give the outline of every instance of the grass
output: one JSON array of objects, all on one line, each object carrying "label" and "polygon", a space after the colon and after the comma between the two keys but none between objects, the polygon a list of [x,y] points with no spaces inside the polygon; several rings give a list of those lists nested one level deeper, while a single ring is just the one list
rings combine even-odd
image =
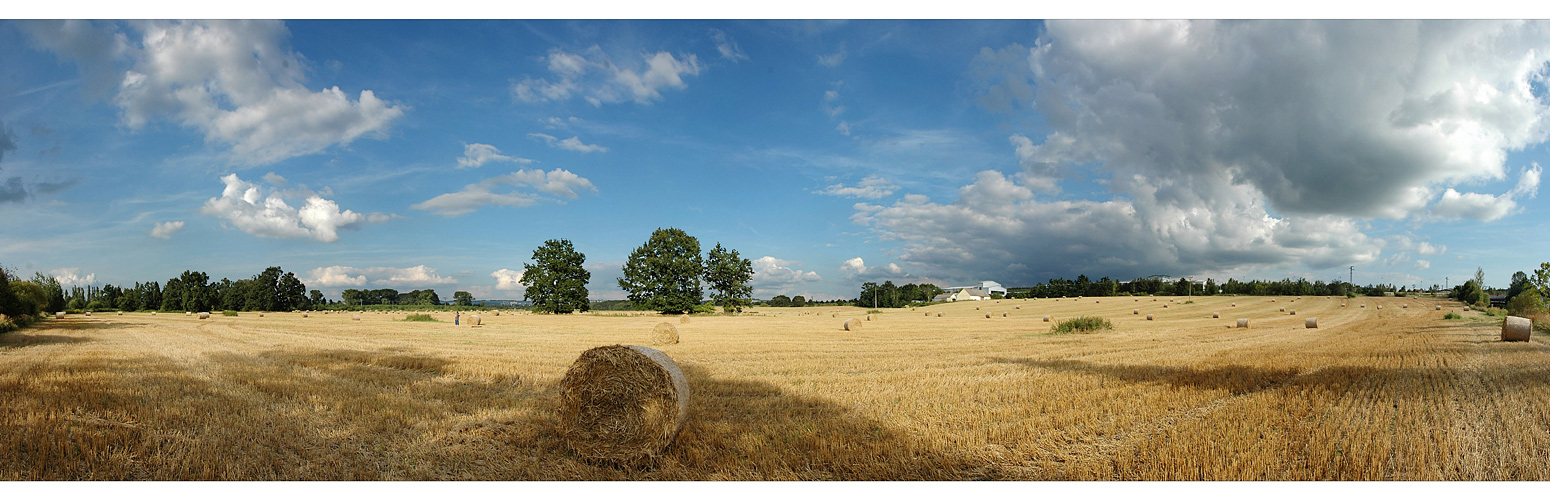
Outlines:
[{"label": "grass", "polygon": [[428,314],[410,314],[403,319],[403,321],[416,322],[441,322],[441,321]]},{"label": "grass", "polygon": [[223,316],[232,317],[236,317],[240,314],[236,311],[232,311],[228,310],[222,312]]},{"label": "grass", "polygon": [[1064,320],[1051,327],[1050,333],[1089,333],[1101,330],[1109,330],[1114,328],[1111,322],[1100,317],[1093,317],[1083,316]]},{"label": "grass", "polygon": [[[1149,322],[1130,315],[1134,301],[1005,300],[1000,304],[933,304],[944,318],[888,309],[867,329],[840,335],[833,311],[853,318],[863,307],[757,308],[765,316],[697,317],[681,344],[660,347],[681,366],[693,392],[689,421],[658,463],[632,470],[577,461],[556,431],[555,387],[577,355],[593,346],[644,343],[660,316],[535,315],[487,317],[482,329],[435,323],[406,324],[393,315],[271,314],[200,323],[178,314],[77,317],[46,321],[0,338],[0,480],[1516,480],[1550,480],[1543,458],[1550,439],[1550,389],[1544,368],[1550,361],[1544,336],[1527,343],[1500,343],[1498,323],[1439,320],[1427,299],[1361,298],[1384,309],[1339,308],[1340,299],[1304,298],[1295,317],[1276,313],[1278,304],[1206,296]],[[1117,318],[1105,334],[1018,337],[1048,327],[1044,316]],[[1211,311],[1254,319],[1251,329],[1227,328],[1233,319],[1210,319]],[[1304,314],[1320,318],[1319,330],[1302,329]],[[975,314],[975,307],[1012,316],[990,320]]]},{"label": "grass", "polygon": [[1448,312],[1444,317],[1444,319],[1449,320],[1455,320],[1462,319],[1462,316],[1454,312]]}]

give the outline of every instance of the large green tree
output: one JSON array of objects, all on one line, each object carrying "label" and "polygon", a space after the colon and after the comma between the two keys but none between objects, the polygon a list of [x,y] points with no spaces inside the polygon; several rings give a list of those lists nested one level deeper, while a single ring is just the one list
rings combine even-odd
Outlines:
[{"label": "large green tree", "polygon": [[750,283],[754,273],[750,260],[741,258],[735,249],[724,249],[719,242],[708,254],[704,264],[704,280],[711,290],[711,297],[714,303],[729,312],[740,312],[751,303],[751,289]]},{"label": "large green tree", "polygon": [[655,230],[649,240],[631,253],[623,269],[624,276],[618,279],[618,285],[627,293],[628,298],[637,309],[659,311],[663,313],[682,313],[690,311],[703,300],[703,295],[700,280],[702,265],[699,241],[677,227]]},{"label": "large green tree", "polygon": [[567,314],[578,310],[586,313],[590,308],[587,286],[591,273],[584,268],[585,255],[575,250],[571,242],[564,239],[546,241],[532,253],[532,264],[524,264],[524,272],[518,283],[525,287],[524,299],[530,302],[534,310],[551,312],[557,314]]},{"label": "large green tree", "polygon": [[459,306],[471,306],[473,302],[474,298],[470,292],[464,291],[455,291],[453,298],[455,304]]}]

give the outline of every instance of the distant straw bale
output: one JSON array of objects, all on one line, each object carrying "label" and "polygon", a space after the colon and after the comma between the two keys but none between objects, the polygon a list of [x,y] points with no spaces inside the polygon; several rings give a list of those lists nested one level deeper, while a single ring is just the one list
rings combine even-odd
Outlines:
[{"label": "distant straw bale", "polygon": [[690,319],[689,315],[685,314],[680,316],[680,324],[686,324],[690,323]]},{"label": "distant straw bale", "polygon": [[1239,328],[1250,328],[1250,320],[1247,318],[1240,318],[1236,320],[1236,326]]},{"label": "distant straw bale", "polygon": [[470,315],[467,321],[469,326],[480,326],[482,321],[480,315]]},{"label": "distant straw bale", "polygon": [[992,314],[988,312],[986,313],[985,314],[985,318],[990,319],[992,316]]},{"label": "distant straw bale", "polygon": [[1310,317],[1305,319],[1305,328],[1312,329],[1318,328],[1317,319],[1316,317]]},{"label": "distant straw bale", "polygon": [[1289,315],[1296,315],[1296,311],[1295,310],[1292,310],[1288,311]]},{"label": "distant straw bale", "polygon": [[359,313],[353,313],[351,318],[355,321],[360,321],[361,317]]},{"label": "distant straw bale", "polygon": [[1153,314],[1148,314],[1146,317],[1147,322],[1148,321],[1150,321],[1154,320],[1154,316]]},{"label": "distant straw bale", "polygon": [[63,319],[66,315],[66,313],[62,311],[60,311],[55,313],[55,319]]},{"label": "distant straw bale", "polygon": [[1043,318],[1043,322],[1050,322],[1051,320],[1051,316],[1049,315],[1045,315]]},{"label": "distant straw bale", "polygon": [[202,320],[209,319],[210,317],[210,313],[208,312],[202,312],[198,313],[198,319]]},{"label": "distant straw bale", "polygon": [[1442,308],[1440,305],[1436,305],[1434,309],[1439,311],[1443,309]]},{"label": "distant straw bale", "polygon": [[661,322],[653,328],[652,332],[651,343],[655,345],[679,344],[679,334],[677,328],[669,322]]},{"label": "distant straw bale", "polygon": [[1213,312],[1212,317],[1214,319],[1216,319],[1220,317],[1219,313],[1217,312]]},{"label": "distant straw bale", "polygon": [[687,380],[676,363],[661,351],[641,346],[612,345],[587,350],[573,363],[559,384],[558,428],[567,445],[584,460],[628,467],[645,464],[660,456],[677,437],[689,415],[690,390]]},{"label": "distant straw bale", "polygon": [[1139,309],[1133,309],[1133,315],[1139,315]]}]

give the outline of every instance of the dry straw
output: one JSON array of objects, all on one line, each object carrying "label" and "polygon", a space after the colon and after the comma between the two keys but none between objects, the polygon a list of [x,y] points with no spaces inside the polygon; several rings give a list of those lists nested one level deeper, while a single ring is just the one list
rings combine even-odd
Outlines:
[{"label": "dry straw", "polygon": [[1133,309],[1133,315],[1139,315],[1139,309]]},{"label": "dry straw", "polygon": [[352,319],[358,322],[361,318],[360,314],[356,313],[352,314]]},{"label": "dry straw", "polygon": [[1360,304],[1360,308],[1365,308],[1366,306],[1366,304]]},{"label": "dry straw", "polygon": [[1216,319],[1220,317],[1219,313],[1217,312],[1213,312],[1212,317],[1214,319]]},{"label": "dry straw", "polygon": [[582,353],[568,370],[559,385],[559,430],[568,446],[585,460],[630,467],[648,462],[661,455],[677,436],[688,417],[690,394],[688,382],[675,362],[661,351],[639,346],[612,345],[594,348]]},{"label": "dry straw", "polygon": [[185,311],[185,316],[192,316],[193,313],[190,311]]},{"label": "dry straw", "polygon": [[849,331],[857,331],[861,329],[861,321],[855,318],[851,318],[846,320],[844,324],[844,330]]},{"label": "dry straw", "polygon": [[1531,319],[1515,316],[1509,316],[1504,319],[1501,334],[1501,340],[1506,341],[1521,341],[1526,342],[1530,340],[1532,325]]},{"label": "dry straw", "polygon": [[210,317],[210,313],[208,312],[200,312],[198,315],[198,319],[202,320],[209,319]]},{"label": "dry straw", "polygon": [[481,317],[478,315],[470,315],[467,321],[469,326],[481,326]]},{"label": "dry straw", "polygon": [[1154,315],[1150,314],[1149,313],[1146,317],[1147,322],[1148,321],[1150,321],[1154,320]]},{"label": "dry straw", "polygon": [[690,318],[686,313],[685,315],[681,315],[680,319],[680,323],[682,324],[686,324],[690,323]]},{"label": "dry straw", "polygon": [[1236,303],[1235,302],[1230,304],[1231,307],[1236,307]]},{"label": "dry straw", "polygon": [[932,314],[928,311],[924,313],[926,317],[930,317],[931,315]]},{"label": "dry straw", "polygon": [[305,318],[309,317],[309,314],[306,312],[302,312],[301,315],[304,319]]},{"label": "dry straw", "polygon": [[679,343],[679,336],[677,328],[669,322],[661,322],[653,328],[652,332],[651,343],[655,345],[660,345],[675,344]]},{"label": "dry straw", "polygon": [[1250,328],[1250,320],[1247,318],[1238,318],[1235,325],[1239,328]]},{"label": "dry straw", "polygon": [[1043,318],[1043,322],[1050,322],[1051,320],[1051,316],[1049,315],[1045,315]]},{"label": "dry straw", "polygon": [[1279,308],[1279,312],[1286,312],[1286,308],[1282,307],[1283,308]]},{"label": "dry straw", "polygon": [[1318,328],[1317,321],[1317,317],[1310,317],[1305,319],[1305,328],[1312,329]]},{"label": "dry straw", "polygon": [[1296,315],[1296,311],[1295,310],[1292,310],[1288,311],[1289,315]]},{"label": "dry straw", "polygon": [[939,312],[937,313],[937,317],[942,317],[943,315],[943,313]]}]

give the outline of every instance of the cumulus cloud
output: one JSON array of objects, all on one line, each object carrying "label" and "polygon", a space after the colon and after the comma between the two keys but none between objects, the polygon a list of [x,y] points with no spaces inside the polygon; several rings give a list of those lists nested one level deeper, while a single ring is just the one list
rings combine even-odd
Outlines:
[{"label": "cumulus cloud", "polygon": [[750,59],[741,49],[735,40],[721,30],[712,28],[710,32],[712,38],[715,42],[718,51],[723,58],[735,62]]},{"label": "cumulus cloud", "polygon": [[693,54],[676,56],[664,51],[642,55],[639,62],[633,60],[617,61],[595,45],[579,54],[567,52],[558,48],[552,49],[544,58],[551,76],[544,78],[526,77],[512,84],[511,92],[514,99],[524,102],[562,101],[579,96],[593,105],[631,101],[641,104],[648,104],[663,98],[659,90],[688,88],[682,77],[698,75],[701,69],[697,56]]},{"label": "cumulus cloud", "polygon": [[850,187],[839,184],[830,185],[818,193],[833,196],[841,196],[871,199],[878,199],[891,194],[900,187],[882,177],[874,175],[862,179],[856,186]]},{"label": "cumulus cloud", "polygon": [[862,257],[854,257],[843,262],[840,268],[850,279],[857,281],[875,281],[905,279],[917,278],[906,271],[896,263],[891,262],[884,266],[867,266]]},{"label": "cumulus cloud", "polygon": [[1446,245],[1433,245],[1428,242],[1421,242],[1417,244],[1416,252],[1422,255],[1439,255],[1445,253],[1447,248]]},{"label": "cumulus cloud", "polygon": [[754,271],[754,275],[750,282],[757,296],[770,296],[788,293],[798,290],[806,283],[821,281],[822,277],[815,272],[796,269],[802,263],[795,261],[784,260],[769,256],[765,256],[751,261]]},{"label": "cumulus cloud", "polygon": [[[909,192],[892,205],[857,203],[851,220],[900,245],[900,261],[951,279],[998,275],[1011,282],[1082,273],[1126,277],[1335,267],[1379,261],[1387,243],[1364,234],[1367,219],[1460,217],[1489,220],[1513,214],[1519,202],[1537,193],[1539,166],[1525,169],[1514,188],[1502,195],[1458,192],[1456,185],[1506,179],[1505,154],[1545,142],[1550,99],[1544,99],[1550,36],[1545,24],[1529,22],[1125,21],[1050,21],[1034,46],[982,50],[970,68],[980,106],[999,113],[1036,109],[1050,129],[1043,137],[1008,136],[1021,171],[1011,176],[987,170],[966,181],[956,200],[940,202]],[[1084,199],[1044,199],[1035,195],[1059,194],[1074,179],[1090,179],[1101,191]]]},{"label": "cumulus cloud", "polygon": [[95,284],[95,273],[83,274],[80,268],[62,268],[48,271],[63,287],[67,288],[77,286],[86,286]]},{"label": "cumulus cloud", "polygon": [[547,134],[537,133],[529,133],[527,137],[537,140],[541,140],[551,147],[583,153],[600,152],[606,152],[609,148],[602,146],[585,144],[576,136],[563,140]]},{"label": "cumulus cloud", "polygon": [[494,288],[498,290],[515,291],[526,289],[520,283],[525,271],[517,270],[512,270],[503,268],[491,273],[491,277],[496,280],[496,284]]},{"label": "cumulus cloud", "polygon": [[1430,261],[1417,259],[1415,262],[1414,270],[1424,270],[1429,269],[1431,265]]},{"label": "cumulus cloud", "polygon": [[528,159],[502,155],[496,147],[488,144],[473,143],[465,145],[465,151],[463,156],[457,160],[458,168],[462,169],[479,167],[489,162],[510,162],[522,164],[532,163],[532,160]]},{"label": "cumulus cloud", "polygon": [[[342,230],[355,229],[366,223],[379,223],[391,219],[390,214],[363,214],[348,210],[341,210],[337,203],[305,188],[292,191],[282,191],[243,181],[234,173],[220,178],[226,186],[220,197],[209,198],[201,209],[201,213],[214,216],[244,232],[257,236],[271,238],[309,238],[322,242],[334,242],[339,239],[338,232]],[[303,198],[301,208],[293,208],[286,198]]]},{"label": "cumulus cloud", "polygon": [[[211,21],[155,21],[96,25],[80,22],[36,22],[25,27],[33,43],[79,65],[88,78],[96,79],[107,73],[118,77],[117,91],[112,100],[119,107],[121,124],[135,131],[162,117],[203,133],[207,142],[227,144],[231,161],[242,164],[259,165],[320,152],[334,145],[347,145],[361,136],[383,137],[390,124],[403,115],[403,108],[378,98],[370,89],[351,96],[336,86],[313,91],[305,86],[306,59],[289,48],[289,30],[279,21]],[[127,64],[128,70],[118,70],[117,63]]]},{"label": "cumulus cloud", "polygon": [[185,225],[185,221],[167,221],[154,224],[149,236],[161,239],[169,239],[175,234],[183,229]]},{"label": "cumulus cloud", "polygon": [[347,266],[333,266],[313,268],[302,279],[306,284],[315,288],[334,288],[361,287],[370,285],[388,288],[414,288],[457,283],[456,278],[440,276],[435,269],[422,265],[404,268],[386,267],[377,267],[359,268]]},{"label": "cumulus cloud", "polygon": [[559,198],[576,199],[581,191],[597,192],[596,187],[588,180],[566,170],[556,168],[548,173],[540,169],[519,171],[486,179],[466,186],[463,190],[439,195],[429,200],[412,205],[412,209],[428,211],[450,217],[466,214],[486,205],[525,207],[538,203],[541,199],[533,193],[519,190],[530,189]]}]

